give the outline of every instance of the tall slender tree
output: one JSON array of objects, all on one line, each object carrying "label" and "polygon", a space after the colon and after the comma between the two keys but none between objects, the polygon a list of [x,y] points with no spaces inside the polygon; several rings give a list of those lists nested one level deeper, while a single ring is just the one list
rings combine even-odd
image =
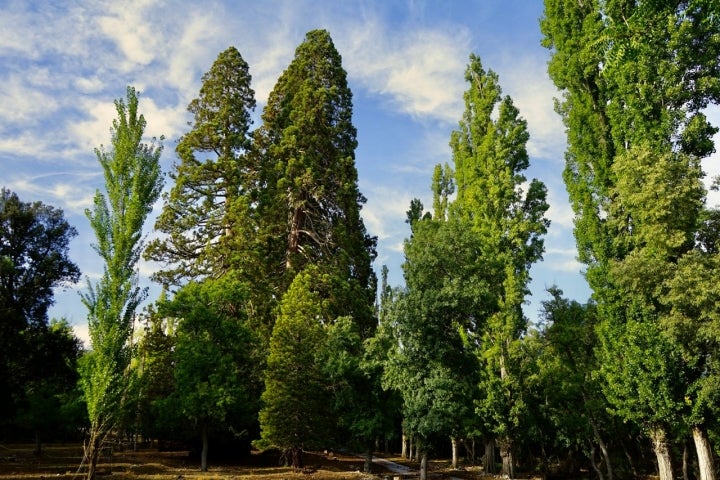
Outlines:
[{"label": "tall slender tree", "polygon": [[[720,41],[717,36],[720,22],[715,2],[700,0],[685,2],[574,2],[567,0],[545,0],[545,16],[541,22],[545,45],[554,52],[548,68],[555,84],[563,91],[563,100],[557,105],[567,127],[568,143],[564,176],[575,215],[575,233],[580,260],[587,264],[587,278],[594,291],[603,321],[610,322],[604,333],[603,366],[609,374],[621,347],[640,353],[645,340],[659,334],[658,341],[677,354],[680,344],[656,327],[672,307],[663,302],[663,284],[669,280],[679,259],[692,250],[701,214],[697,184],[699,160],[713,151],[712,135],[717,131],[701,111],[711,102],[720,101]],[[653,434],[661,479],[673,478],[666,438],[669,432],[651,419],[663,417],[663,412],[645,408],[645,419],[633,418],[644,425],[654,424],[647,432]],[[659,360],[636,371],[648,374],[646,379],[623,377],[649,385],[672,372]],[[666,395],[676,388],[668,375],[662,382],[667,388],[650,389],[644,406],[661,406],[671,399]],[[663,184],[658,179],[669,180],[669,185],[681,183],[684,174],[689,174],[690,187],[668,195],[652,189]],[[608,381],[608,395],[622,405],[636,404],[637,398],[621,398]],[[633,173],[638,165],[653,165],[653,174],[646,179]],[[634,397],[638,392],[626,385],[621,390]],[[669,218],[676,209],[682,210],[682,217]],[[611,375],[615,382],[624,378]],[[641,342],[631,348],[633,339]],[[632,284],[643,288],[627,288]]]},{"label": "tall slender tree", "polygon": [[[542,258],[544,247],[542,238],[550,224],[544,215],[548,208],[545,185],[535,178],[528,183],[523,173],[529,166],[526,144],[529,137],[526,121],[521,118],[510,97],[502,97],[498,77],[493,71],[484,71],[479,57],[471,55],[465,77],[469,87],[464,96],[466,108],[457,130],[453,132],[450,143],[453,152],[457,198],[450,208],[450,214],[460,219],[477,235],[487,271],[494,280],[494,296],[496,308],[488,317],[484,329],[474,331],[481,345],[479,355],[486,369],[484,380],[486,391],[497,393],[489,396],[481,403],[490,427],[500,441],[504,475],[514,476],[513,442],[522,400],[513,366],[520,364],[511,357],[518,352],[517,344],[527,325],[521,308],[528,294],[529,268]],[[497,117],[492,116],[497,109]]]},{"label": "tall slender tree", "polygon": [[148,291],[138,285],[137,263],[143,249],[142,234],[143,225],[161,191],[162,181],[159,159],[162,152],[162,145],[142,143],[146,120],[138,111],[139,96],[133,87],[127,87],[127,100],[119,99],[115,101],[117,116],[111,128],[111,149],[107,150],[101,146],[95,152],[104,174],[106,194],[96,191],[93,208],[85,211],[97,239],[93,247],[104,262],[103,275],[97,283],[88,282],[88,291],[80,296],[88,311],[88,324],[92,351],[85,356],[81,372],[81,382],[85,396],[91,426],[86,454],[88,465],[87,480],[94,479],[100,449],[107,435],[115,425],[128,387],[131,352],[130,340],[136,309],[146,296]]}]

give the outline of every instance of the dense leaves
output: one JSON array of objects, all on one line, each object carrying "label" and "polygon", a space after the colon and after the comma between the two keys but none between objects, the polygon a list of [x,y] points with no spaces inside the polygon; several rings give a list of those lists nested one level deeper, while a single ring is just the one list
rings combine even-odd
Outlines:
[{"label": "dense leaves", "polygon": [[138,112],[139,97],[133,87],[127,87],[127,101],[118,98],[115,103],[117,115],[111,130],[111,149],[97,148],[96,155],[104,173],[106,194],[96,191],[93,208],[85,211],[98,243],[92,246],[104,262],[104,271],[100,280],[93,284],[88,279],[88,292],[82,295],[82,300],[88,310],[88,324],[92,350],[82,359],[81,382],[87,404],[90,424],[87,479],[93,480],[100,448],[106,437],[116,426],[131,379],[128,368],[132,353],[129,342],[132,333],[136,309],[146,295],[146,290],[139,288],[136,267],[142,251],[142,231],[144,223],[161,191],[162,181],[159,160],[163,146],[141,143],[147,121]]}]

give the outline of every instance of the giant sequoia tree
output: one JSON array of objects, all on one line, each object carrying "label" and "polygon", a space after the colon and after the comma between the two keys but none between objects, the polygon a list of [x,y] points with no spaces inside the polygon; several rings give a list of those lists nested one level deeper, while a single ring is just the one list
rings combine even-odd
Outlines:
[{"label": "giant sequoia tree", "polygon": [[[666,439],[673,422],[678,420],[685,401],[695,397],[685,380],[690,373],[679,372],[660,357],[632,369],[616,366],[618,353],[645,352],[644,346],[648,341],[677,359],[685,349],[685,361],[698,356],[687,354],[687,340],[657,326],[657,322],[666,322],[675,307],[662,297],[668,285],[677,285],[683,270],[675,266],[698,247],[695,242],[701,226],[703,196],[699,160],[713,151],[712,135],[717,131],[701,112],[710,102],[720,101],[720,37],[720,19],[716,2],[703,0],[685,2],[595,1],[546,0],[542,28],[545,46],[554,51],[549,66],[550,76],[564,94],[558,108],[567,127],[568,139],[564,176],[575,215],[575,235],[581,260],[587,264],[587,278],[596,295],[604,326],[601,337],[607,392],[619,415],[639,423],[653,437],[661,478],[673,477]],[[639,392],[636,384],[653,385]],[[642,363],[642,359],[632,359],[632,364]]]},{"label": "giant sequoia tree", "polygon": [[[242,236],[239,224],[247,214],[248,196],[255,181],[255,170],[245,155],[251,144],[249,130],[252,123],[250,116],[255,107],[254,91],[250,87],[251,78],[248,66],[236,48],[230,47],[218,55],[210,70],[203,75],[199,96],[190,102],[187,110],[193,114],[190,130],[180,140],[176,149],[180,162],[173,167],[170,177],[175,182],[169,193],[164,194],[164,207],[154,226],[167,236],[150,243],[145,254],[147,258],[162,262],[167,266],[154,276],[165,285],[179,285],[184,280],[218,276],[232,268],[232,254],[222,243],[230,236]],[[231,216],[232,209],[241,210]]]},{"label": "giant sequoia tree", "polygon": [[162,183],[159,161],[163,146],[141,143],[146,123],[143,115],[138,113],[138,96],[134,88],[127,87],[127,101],[116,100],[115,105],[118,116],[111,127],[111,150],[105,150],[102,146],[95,151],[104,174],[106,194],[96,191],[93,208],[85,211],[97,239],[93,247],[105,263],[102,278],[95,284],[88,282],[89,291],[81,296],[88,311],[88,323],[92,351],[85,356],[81,372],[81,381],[89,413],[90,427],[87,456],[88,466],[87,480],[93,480],[101,446],[107,435],[116,425],[128,386],[128,369],[132,352],[129,344],[136,309],[146,296],[146,290],[139,288],[136,268],[142,251],[142,230],[145,221],[161,191]]},{"label": "giant sequoia tree", "polygon": [[264,253],[266,277],[274,280],[279,295],[287,288],[296,273],[309,264],[321,265],[347,280],[347,310],[362,327],[364,336],[372,327],[373,321],[370,311],[375,299],[375,277],[371,267],[375,254],[375,239],[367,234],[360,212],[365,199],[358,190],[355,162],[356,130],[352,122],[352,94],[338,53],[328,32],[323,30],[315,30],[308,33],[296,50],[294,58],[277,82],[262,115],[263,123],[255,136],[260,176],[258,196],[258,216],[263,221],[258,233]]}]

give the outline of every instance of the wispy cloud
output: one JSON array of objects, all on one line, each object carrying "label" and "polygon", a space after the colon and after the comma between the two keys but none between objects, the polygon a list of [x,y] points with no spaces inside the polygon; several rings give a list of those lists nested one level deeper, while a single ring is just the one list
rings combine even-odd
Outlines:
[{"label": "wispy cloud", "polygon": [[371,92],[389,97],[397,109],[416,118],[432,118],[451,123],[456,122],[462,110],[463,74],[469,53],[470,33],[463,27],[458,27],[454,31],[425,28],[417,28],[390,26],[377,19],[368,18],[361,24],[353,24],[344,30],[339,42],[345,54],[346,66],[349,73]]}]

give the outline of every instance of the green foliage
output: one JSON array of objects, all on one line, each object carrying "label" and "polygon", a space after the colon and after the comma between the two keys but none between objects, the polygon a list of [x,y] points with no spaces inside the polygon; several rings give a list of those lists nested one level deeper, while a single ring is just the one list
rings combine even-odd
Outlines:
[{"label": "green foliage", "polygon": [[[450,208],[451,217],[455,217],[477,236],[477,261],[481,265],[490,287],[486,295],[492,299],[485,311],[467,310],[469,314],[483,321],[469,330],[476,343],[475,353],[481,365],[480,392],[477,409],[488,433],[498,438],[511,449],[522,431],[521,425],[527,412],[522,369],[524,353],[520,339],[526,328],[522,305],[528,292],[530,266],[541,259],[544,248],[542,237],[547,231],[550,221],[543,216],[549,207],[546,201],[547,192],[543,183],[534,178],[528,183],[523,173],[530,166],[526,146],[529,137],[526,121],[521,117],[510,96],[502,97],[498,76],[491,70],[485,71],[478,56],[471,55],[465,78],[469,85],[464,96],[466,107],[458,129],[452,133],[450,144],[453,152],[457,198]],[[512,461],[503,473],[513,476]]]},{"label": "green foliage", "polygon": [[[249,129],[252,123],[251,114],[255,107],[254,91],[250,88],[251,78],[248,65],[235,47],[230,47],[218,55],[210,70],[203,75],[199,97],[189,102],[188,111],[193,114],[190,131],[181,138],[176,150],[180,163],[175,165],[169,177],[175,182],[170,192],[163,195],[164,207],[155,224],[155,228],[168,236],[151,241],[145,254],[147,258],[166,263],[166,268],[155,275],[155,279],[166,285],[180,285],[184,279],[198,279],[210,276],[217,277],[231,268],[231,252],[221,244],[224,236],[241,234],[235,229],[236,217],[249,215],[240,199],[249,195],[256,182],[256,168],[247,157],[246,153],[251,147]],[[240,207],[240,212],[231,213]]]},{"label": "green foliage", "polygon": [[[700,321],[686,316],[693,310],[676,294],[667,294],[693,274],[679,265],[695,262],[694,248],[714,248],[712,214],[703,212],[704,192],[700,161],[714,150],[712,137],[717,131],[701,111],[710,103],[720,101],[720,66],[716,60],[720,55],[720,18],[715,1],[650,2],[546,0],[541,26],[545,46],[553,51],[548,72],[564,96],[556,106],[567,127],[568,139],[564,177],[575,214],[575,232],[580,260],[588,265],[587,278],[598,302],[601,321],[600,370],[604,392],[617,415],[642,427],[647,434],[662,439],[667,428],[676,424],[688,403],[693,405],[706,365],[695,370],[711,350],[687,336],[679,335],[684,324]],[[667,451],[660,442],[655,446],[659,461],[664,464]],[[702,408],[686,418],[693,425],[704,418]]]},{"label": "green foliage", "polygon": [[393,341],[384,374],[384,386],[398,390],[402,396],[405,431],[423,442],[437,435],[463,435],[471,412],[477,378],[476,362],[465,332],[477,328],[487,311],[492,309],[492,299],[488,294],[490,289],[486,272],[478,258],[478,237],[456,220],[440,221],[426,219],[415,222],[413,237],[405,243],[406,261],[403,266],[408,290],[395,294],[382,328],[392,336]]},{"label": "green foliage", "polygon": [[[247,288],[243,283],[227,277],[216,280],[207,279],[201,282],[190,282],[179,290],[172,299],[159,305],[159,313],[162,318],[171,319],[174,326],[174,390],[164,403],[164,407],[177,411],[199,428],[210,426],[241,432],[254,429],[259,391],[257,338],[249,328],[242,305],[247,294]],[[167,368],[165,364],[158,364],[159,369]]]},{"label": "green foliage", "polygon": [[[330,278],[313,265],[297,275],[282,299],[279,316],[276,321],[270,341],[270,346],[265,373],[265,390],[262,396],[263,407],[260,411],[261,440],[258,445],[290,449],[321,447],[332,437],[333,418],[328,413],[328,405],[332,405],[332,398],[324,366],[320,359],[325,350],[328,335],[325,326],[330,324],[336,319],[330,312],[331,301],[324,293],[329,285]],[[352,361],[352,357],[334,359],[340,364]]]},{"label": "green foliage", "polygon": [[81,384],[85,394],[91,426],[91,467],[88,471],[88,478],[93,478],[98,445],[116,424],[130,380],[129,366],[132,352],[129,344],[136,309],[147,293],[138,286],[136,267],[142,250],[142,229],[146,218],[160,194],[162,183],[159,160],[163,146],[141,143],[146,124],[144,117],[138,114],[138,96],[133,87],[127,87],[127,103],[121,99],[114,101],[118,117],[114,122],[111,131],[111,150],[107,151],[102,147],[96,149],[96,155],[104,173],[106,194],[96,191],[93,209],[85,211],[98,242],[92,246],[104,262],[103,277],[93,285],[88,279],[88,292],[80,296],[88,311],[88,322],[92,351],[84,357],[81,372]]},{"label": "green foliage", "polygon": [[340,57],[328,32],[324,30],[312,30],[297,48],[293,60],[277,81],[262,115],[263,125],[254,133],[262,188],[258,193],[258,216],[263,221],[256,234],[263,251],[266,275],[281,293],[285,290],[296,274],[309,264],[329,266],[348,281],[352,294],[346,298],[349,312],[360,326],[363,336],[370,335],[375,324],[369,307],[375,303],[376,279],[371,267],[375,254],[376,239],[367,234],[360,212],[365,199],[358,190],[355,164],[356,130],[352,122],[352,95]]},{"label": "green foliage", "polygon": [[17,403],[27,402],[28,386],[32,384],[61,381],[54,376],[59,372],[52,368],[46,369],[43,360],[48,360],[53,365],[64,365],[66,356],[72,357],[72,350],[58,347],[44,353],[40,345],[53,339],[54,326],[48,330],[47,310],[53,303],[53,288],[77,282],[80,274],[79,269],[68,257],[70,240],[77,235],[76,230],[67,223],[61,210],[40,202],[28,203],[22,202],[17,195],[4,188],[0,192],[0,318],[0,408],[5,414],[0,422],[1,427],[12,421]]}]

